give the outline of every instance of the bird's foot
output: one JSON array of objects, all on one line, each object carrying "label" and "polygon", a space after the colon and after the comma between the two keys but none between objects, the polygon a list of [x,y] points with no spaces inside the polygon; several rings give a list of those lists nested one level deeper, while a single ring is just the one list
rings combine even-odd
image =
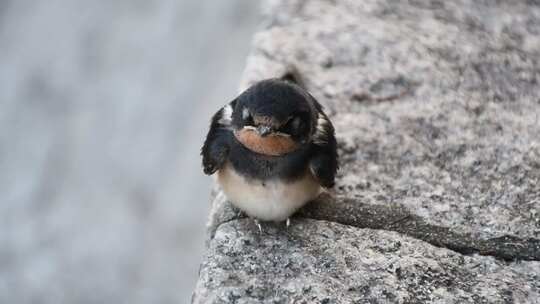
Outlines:
[{"label": "bird's foot", "polygon": [[236,213],[236,217],[239,218],[245,217],[244,216],[244,212],[242,210],[238,210]]},{"label": "bird's foot", "polygon": [[263,233],[262,226],[259,220],[258,219],[254,219],[254,222],[256,226],[257,226],[259,230],[259,234],[262,234]]},{"label": "bird's foot", "polygon": [[291,221],[289,217],[288,219],[287,217],[286,221],[285,225],[286,223],[286,228],[288,229],[291,223]]}]

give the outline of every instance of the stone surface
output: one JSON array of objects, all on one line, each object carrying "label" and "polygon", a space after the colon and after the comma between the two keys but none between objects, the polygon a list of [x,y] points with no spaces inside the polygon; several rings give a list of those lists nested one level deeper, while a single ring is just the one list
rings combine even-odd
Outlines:
[{"label": "stone surface", "polygon": [[[449,227],[431,224],[424,219],[412,213],[402,206],[396,205],[367,204],[355,199],[351,199],[344,197],[336,197],[326,194],[322,195],[299,211],[295,216],[336,222],[360,228],[382,229],[401,233],[427,242],[435,246],[448,248],[463,254],[470,254],[477,253],[481,255],[493,256],[499,259],[512,261],[521,260],[540,261],[540,240],[535,238],[522,238],[511,235],[506,235],[490,238],[483,238],[474,233],[460,233]],[[227,202],[224,196],[220,193],[213,202],[214,207],[209,225],[209,233],[211,239],[220,224],[245,217],[243,213]]]},{"label": "stone surface", "polygon": [[283,224],[264,224],[265,233],[260,234],[251,219],[242,219],[222,224],[213,239],[203,263],[200,281],[204,286],[199,286],[193,303],[415,303],[522,303],[533,302],[540,297],[540,262],[531,262],[526,269],[516,269],[492,258],[467,257],[446,249],[433,247],[415,239],[392,232],[380,230],[361,229],[330,222],[307,219],[293,220],[290,228],[285,230]]},{"label": "stone surface", "polygon": [[255,47],[248,61],[243,86],[263,78],[275,76],[294,67],[309,90],[331,111],[340,145],[341,165],[338,193],[374,204],[400,203],[432,222],[493,236],[508,232],[521,236],[540,237],[540,59],[540,7],[529,1],[498,2],[484,1],[414,1],[407,3],[395,1],[290,1],[285,4],[279,2],[271,7],[271,28],[257,34]]},{"label": "stone surface", "polygon": [[[267,2],[266,29],[258,33],[241,84],[242,89],[260,79],[289,75],[305,86],[328,110],[337,132],[341,164],[334,198],[321,198],[300,212],[290,233],[272,225],[259,242],[252,238],[255,231],[219,194],[215,198],[209,224],[208,250],[194,298],[195,303],[247,302],[283,303],[296,302],[421,303],[426,301],[444,303],[538,303],[540,251],[540,64],[540,4],[534,1],[349,1],[297,0]],[[405,250],[418,253],[409,255],[396,250],[387,252],[367,268],[365,260],[371,257],[366,250],[354,251],[344,239],[358,239],[364,249],[376,242],[386,248],[399,241]],[[401,265],[421,264],[430,266],[409,268],[406,276],[392,276],[384,271],[389,260]],[[290,272],[286,266],[293,255],[301,266]],[[368,288],[349,291],[349,287],[366,279]],[[350,264],[344,263],[347,252],[344,248],[352,249]],[[327,269],[321,266],[327,259],[334,259]],[[314,288],[304,290],[298,287],[312,283]],[[332,237],[322,237],[322,230],[329,230]],[[252,265],[269,265],[251,270]],[[490,265],[480,270],[477,265]]]}]

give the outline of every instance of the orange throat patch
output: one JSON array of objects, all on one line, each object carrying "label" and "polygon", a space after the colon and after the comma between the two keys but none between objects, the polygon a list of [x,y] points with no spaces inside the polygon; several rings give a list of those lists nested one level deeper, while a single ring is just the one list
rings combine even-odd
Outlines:
[{"label": "orange throat patch", "polygon": [[293,141],[290,137],[278,134],[271,134],[265,137],[261,137],[255,130],[247,129],[241,129],[243,130],[234,131],[234,135],[239,142],[248,149],[254,152],[265,155],[274,156],[280,156],[292,152],[298,148],[298,144]]}]

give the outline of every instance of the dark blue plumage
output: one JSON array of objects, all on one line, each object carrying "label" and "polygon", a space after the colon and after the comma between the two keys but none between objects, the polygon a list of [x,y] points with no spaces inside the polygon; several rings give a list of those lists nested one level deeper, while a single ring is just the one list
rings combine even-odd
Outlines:
[{"label": "dark blue plumage", "polygon": [[[332,188],[338,167],[337,146],[333,127],[320,104],[303,88],[290,82],[278,79],[268,79],[255,84],[221,109],[213,116],[208,134],[201,151],[205,174],[212,174],[221,170],[233,170],[235,176],[240,176],[241,183],[248,187],[264,187],[271,182],[275,185],[272,194],[281,191],[277,198],[281,195],[289,195],[286,188],[288,184],[293,185],[295,193],[302,190],[297,186],[303,183],[313,192],[311,183],[306,183],[306,178],[316,181],[321,187]],[[244,206],[250,202],[240,202]],[[259,189],[257,193],[266,193]],[[234,191],[250,191],[249,189],[241,190]]]}]

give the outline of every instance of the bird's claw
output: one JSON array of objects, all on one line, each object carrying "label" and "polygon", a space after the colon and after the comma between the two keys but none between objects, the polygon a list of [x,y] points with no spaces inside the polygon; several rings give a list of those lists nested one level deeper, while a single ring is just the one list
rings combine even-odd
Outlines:
[{"label": "bird's claw", "polygon": [[262,228],[260,221],[258,219],[254,219],[254,222],[256,226],[257,226],[259,230],[259,234],[262,234],[263,231]]},{"label": "bird's claw", "polygon": [[286,222],[286,228],[288,229],[290,225],[291,222],[289,217],[288,219],[287,217]]}]

